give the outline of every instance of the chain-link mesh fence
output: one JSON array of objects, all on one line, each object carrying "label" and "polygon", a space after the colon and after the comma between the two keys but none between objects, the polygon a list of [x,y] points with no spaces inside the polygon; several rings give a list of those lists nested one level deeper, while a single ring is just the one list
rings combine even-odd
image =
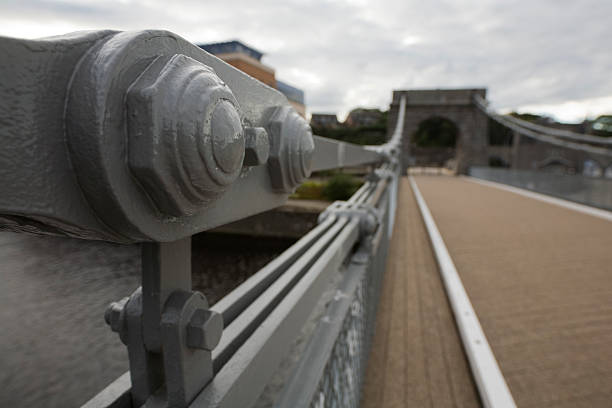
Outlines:
[{"label": "chain-link mesh fence", "polygon": [[337,339],[316,392],[311,403],[311,408],[336,407],[358,407],[360,392],[366,360],[365,358],[367,345],[365,339],[367,332],[366,310],[364,303],[365,297],[364,282],[368,277],[364,277],[357,287],[351,306],[344,320],[342,329]]},{"label": "chain-link mesh fence", "polygon": [[310,408],[358,408],[360,400],[362,384],[363,384],[372,337],[374,333],[376,313],[380,292],[389,242],[386,232],[388,226],[384,224],[381,243],[375,256],[356,287],[351,304],[344,318],[341,330],[334,344],[331,354],[310,404]]}]

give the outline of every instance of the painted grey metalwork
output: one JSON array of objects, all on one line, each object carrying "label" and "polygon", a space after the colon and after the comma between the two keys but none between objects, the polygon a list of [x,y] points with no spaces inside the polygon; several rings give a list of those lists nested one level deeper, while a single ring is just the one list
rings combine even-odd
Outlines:
[{"label": "painted grey metalwork", "polygon": [[359,407],[360,390],[363,380],[365,366],[364,356],[368,350],[365,337],[372,334],[367,330],[371,328],[371,324],[366,326],[366,319],[362,316],[365,303],[364,294],[364,283],[359,281],[359,285],[355,288],[353,302],[349,304],[350,309],[341,325],[341,330],[337,338],[326,365],[325,371],[312,400],[309,405],[314,408],[330,406]]},{"label": "painted grey metalwork", "polygon": [[612,211],[612,180],[603,178],[596,178],[579,175],[558,174],[538,171],[482,167],[471,167],[469,175],[480,179],[492,181],[525,189],[549,195],[587,205]]},{"label": "painted grey metalwork", "polygon": [[[326,359],[319,359],[309,390],[313,399],[318,385],[329,380],[339,356],[349,356],[356,377],[346,392],[354,405],[359,398],[359,391],[395,209],[403,110],[394,135],[385,146],[364,147],[313,136],[309,126],[293,109],[283,95],[253,79],[174,34],[164,31],[121,32],[100,30],[37,40],[0,38],[0,137],[4,141],[0,149],[0,228],[42,234],[53,234],[123,243],[142,242],[142,284],[131,296],[110,304],[104,316],[107,323],[127,347],[131,370],[87,403],[86,407],[177,407],[248,406],[256,399],[324,291],[329,289],[331,275],[348,264],[340,289],[346,296],[327,308],[335,323],[331,329],[322,321],[314,340],[325,343]],[[370,164],[375,170],[350,200],[333,204],[321,215],[318,227],[212,307],[191,285],[191,235],[280,205],[312,171]],[[310,371],[303,363],[297,372]]]},{"label": "painted grey metalwork", "polygon": [[368,164],[376,164],[380,162],[380,155],[375,151],[365,149],[361,146],[356,145],[349,143],[333,140],[318,136],[314,136],[315,149],[317,153],[313,160],[312,166],[312,170],[316,171],[363,165]]},{"label": "painted grey metalwork", "polygon": [[39,40],[0,38],[0,116],[2,145],[0,149],[0,227],[9,230],[63,235],[125,243],[143,241],[171,241],[279,206],[287,199],[289,190],[309,174],[313,143],[310,129],[305,121],[293,111],[284,96],[172,33],[161,31],[127,32],[100,31],[79,33]]},{"label": "painted grey metalwork", "polygon": [[163,387],[167,406],[174,407],[186,406],[213,376],[212,350],[219,342],[223,328],[222,316],[210,310],[203,294],[191,290],[191,238],[186,238],[172,243],[145,243],[142,248],[142,285],[130,297],[111,304],[107,310],[105,317],[112,330],[118,332],[122,342],[127,345],[130,363],[131,399],[134,406],[141,406]]},{"label": "painted grey metalwork", "polygon": [[[279,407],[326,407],[330,406],[349,407],[357,407],[360,399],[360,392],[372,335],[374,330],[376,311],[388,248],[388,223],[382,222],[375,235],[358,249],[350,260],[342,281],[336,289],[336,294],[330,304],[291,379],[287,384],[278,404]],[[390,183],[383,196],[378,196],[378,203],[374,206],[384,219],[392,209],[390,202]],[[363,196],[356,201],[371,203],[376,196],[372,192],[370,198]]]},{"label": "painted grey metalwork", "polygon": [[[324,222],[334,215],[351,215],[358,218],[367,235],[357,250],[348,261],[348,266],[343,278],[336,290],[336,294],[329,305],[291,378],[287,383],[276,406],[285,407],[357,407],[360,401],[361,389],[375,323],[376,313],[396,207],[397,183],[401,167],[399,156],[402,140],[405,109],[405,99],[401,98],[397,122],[389,142],[381,146],[367,148],[385,156],[388,161],[371,173],[363,187],[355,193],[347,203],[334,203],[319,218]],[[374,220],[378,220],[376,229],[370,227]]]}]

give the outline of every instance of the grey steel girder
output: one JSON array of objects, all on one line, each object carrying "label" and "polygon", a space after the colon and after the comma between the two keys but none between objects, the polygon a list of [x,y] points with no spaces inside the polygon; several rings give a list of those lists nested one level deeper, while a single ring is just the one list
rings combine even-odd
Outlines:
[{"label": "grey steel girder", "polygon": [[316,171],[347,167],[365,165],[369,164],[374,165],[384,162],[386,158],[384,154],[374,149],[382,146],[371,147],[369,146],[362,146],[326,138],[319,136],[314,136],[314,141],[316,153],[313,159],[312,170]]},{"label": "grey steel girder", "polygon": [[164,31],[120,32],[95,30],[35,40],[0,38],[0,229],[56,234],[118,242],[173,241],[281,205],[297,185],[309,175],[314,147],[310,126],[291,107],[283,95],[172,33]]}]

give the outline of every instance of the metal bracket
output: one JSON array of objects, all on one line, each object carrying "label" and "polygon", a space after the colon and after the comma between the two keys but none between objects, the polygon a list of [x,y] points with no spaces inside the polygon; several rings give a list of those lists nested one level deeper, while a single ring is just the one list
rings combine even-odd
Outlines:
[{"label": "metal bracket", "polygon": [[393,171],[389,169],[378,168],[366,175],[366,180],[372,182],[377,182],[383,179],[391,180],[395,175]]},{"label": "metal bracket", "polygon": [[374,207],[367,204],[355,203],[344,201],[335,201],[323,212],[319,215],[318,222],[321,223],[330,216],[354,218],[359,219],[360,234],[362,238],[374,234],[381,222],[381,216],[378,210]]},{"label": "metal bracket", "polygon": [[187,238],[177,242],[144,244],[142,250],[143,286],[137,289],[130,297],[111,304],[104,315],[111,329],[119,334],[121,340],[128,348],[132,386],[131,393],[134,406],[140,406],[160,390],[165,391],[168,408],[185,408],[213,377],[212,351],[219,342],[223,331],[223,320],[221,315],[210,310],[208,303],[202,293],[191,290],[191,239]]},{"label": "metal bracket", "polygon": [[208,309],[208,304],[203,294],[198,292],[176,290],[169,298],[162,316],[161,327],[166,388],[167,392],[168,407],[186,407],[213,377],[212,349],[219,343],[223,329],[223,321],[221,315]]},{"label": "metal bracket", "polygon": [[382,145],[378,146],[366,146],[367,149],[373,151],[377,153],[383,157],[385,162],[391,162],[399,156],[400,150],[398,146],[392,145]]}]

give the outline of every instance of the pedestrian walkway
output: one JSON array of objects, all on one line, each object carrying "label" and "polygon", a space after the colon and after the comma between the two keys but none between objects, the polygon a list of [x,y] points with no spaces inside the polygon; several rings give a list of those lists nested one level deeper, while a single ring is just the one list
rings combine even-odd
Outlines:
[{"label": "pedestrian walkway", "polygon": [[612,399],[612,222],[576,211],[456,177],[417,177],[416,181],[442,235],[506,380],[519,407],[610,407]]},{"label": "pedestrian walkway", "polygon": [[[518,407],[610,407],[612,398],[612,222],[573,210],[458,177],[422,176],[415,179],[439,229]],[[363,407],[414,406],[416,407],[478,406],[478,399],[441,283],[426,233],[407,180],[403,178],[396,228],[392,242],[379,313],[379,318],[364,390]]]},{"label": "pedestrian walkway", "polygon": [[394,407],[475,407],[480,405],[477,393],[438,271],[423,222],[407,178],[403,178],[400,186],[398,209],[377,318],[377,326],[368,366],[362,404],[363,408]]}]

